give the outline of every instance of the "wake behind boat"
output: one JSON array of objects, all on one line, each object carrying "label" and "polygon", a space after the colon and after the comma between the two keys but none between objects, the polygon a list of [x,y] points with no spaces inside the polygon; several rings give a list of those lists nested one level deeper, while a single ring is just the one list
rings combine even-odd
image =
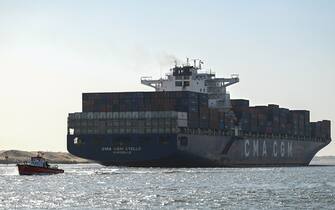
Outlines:
[{"label": "wake behind boat", "polygon": [[60,169],[56,166],[50,166],[46,160],[39,154],[35,157],[31,157],[31,159],[29,163],[27,163],[17,164],[19,173],[21,175],[48,175],[55,174],[64,173],[64,169]]}]

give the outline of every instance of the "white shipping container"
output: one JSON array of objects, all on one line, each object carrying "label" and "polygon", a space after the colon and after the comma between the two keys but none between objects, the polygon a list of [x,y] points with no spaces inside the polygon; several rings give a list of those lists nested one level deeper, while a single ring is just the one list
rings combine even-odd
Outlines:
[{"label": "white shipping container", "polygon": [[176,118],[183,120],[187,120],[188,119],[187,114],[187,112],[178,112],[178,117]]},{"label": "white shipping container", "polygon": [[106,112],[100,112],[99,117],[99,119],[106,119]]},{"label": "white shipping container", "polygon": [[132,117],[132,112],[125,112],[125,118],[127,119],[131,119]]},{"label": "white shipping container", "polygon": [[106,118],[109,119],[113,119],[113,113],[111,112],[107,112],[106,114]]},{"label": "white shipping container", "polygon": [[92,112],[88,112],[87,115],[88,119],[94,119],[94,116]]},{"label": "white shipping container", "polygon": [[132,119],[138,119],[139,113],[137,112],[132,112]]},{"label": "white shipping container", "polygon": [[100,115],[100,113],[98,112],[94,112],[93,115],[93,119],[99,119]]},{"label": "white shipping container", "polygon": [[148,111],[146,111],[145,114],[145,118],[147,119],[152,117],[152,112]]},{"label": "white shipping container", "polygon": [[140,119],[144,119],[145,117],[145,112],[138,112],[138,118]]},{"label": "white shipping container", "polygon": [[188,121],[183,119],[178,119],[177,122],[177,127],[188,127]]},{"label": "white shipping container", "polygon": [[125,119],[126,117],[126,112],[119,112],[119,118],[121,119]]},{"label": "white shipping container", "polygon": [[112,113],[113,119],[119,119],[120,117],[120,112],[114,112]]}]

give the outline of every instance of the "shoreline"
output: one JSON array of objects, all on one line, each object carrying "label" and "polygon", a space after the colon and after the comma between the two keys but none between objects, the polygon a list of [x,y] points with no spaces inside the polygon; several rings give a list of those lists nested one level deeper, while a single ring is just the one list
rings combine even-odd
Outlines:
[{"label": "shoreline", "polygon": [[[51,164],[72,164],[89,163],[93,163],[92,161],[85,159],[80,158],[73,155],[67,152],[43,152],[42,150],[43,157]],[[31,157],[36,156],[38,152],[34,151],[9,150],[5,151],[0,151],[0,164],[14,164],[21,163],[27,161],[29,161]]]}]

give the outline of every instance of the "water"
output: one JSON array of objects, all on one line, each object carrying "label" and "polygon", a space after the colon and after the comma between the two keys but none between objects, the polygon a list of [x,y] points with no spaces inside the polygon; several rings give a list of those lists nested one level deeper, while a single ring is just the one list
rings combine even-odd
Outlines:
[{"label": "water", "polygon": [[95,164],[80,164],[76,165],[59,165],[65,170],[65,174],[46,176],[19,176],[15,165],[0,165],[0,209],[46,209],[50,208],[75,209],[89,209],[93,208],[104,209],[174,209],[178,208],[187,209],[284,209],[288,208],[311,209],[335,209],[335,166],[292,167],[288,168],[205,168],[177,169],[110,167],[105,167]]}]

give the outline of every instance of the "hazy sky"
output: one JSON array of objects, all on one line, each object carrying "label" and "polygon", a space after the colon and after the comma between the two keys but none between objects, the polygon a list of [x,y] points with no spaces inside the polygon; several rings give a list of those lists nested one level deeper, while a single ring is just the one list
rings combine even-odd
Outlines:
[{"label": "hazy sky", "polygon": [[[232,98],[249,98],[252,105],[275,103],[287,108],[311,110],[311,120],[335,119],[335,99],[333,94],[335,87],[335,0],[312,0],[252,1],[248,0],[220,1],[207,0],[201,1],[127,1],[82,1],[30,1],[0,0],[0,150],[8,149],[66,151],[66,133],[67,113],[81,111],[81,93],[89,91],[129,91],[152,90],[140,84],[140,76],[153,76],[157,78],[169,69],[173,57],[183,60],[187,57],[204,59],[206,68],[211,68],[220,77],[236,73],[240,75],[240,83],[229,89]],[[317,154],[320,155],[335,155],[335,142]]]}]

